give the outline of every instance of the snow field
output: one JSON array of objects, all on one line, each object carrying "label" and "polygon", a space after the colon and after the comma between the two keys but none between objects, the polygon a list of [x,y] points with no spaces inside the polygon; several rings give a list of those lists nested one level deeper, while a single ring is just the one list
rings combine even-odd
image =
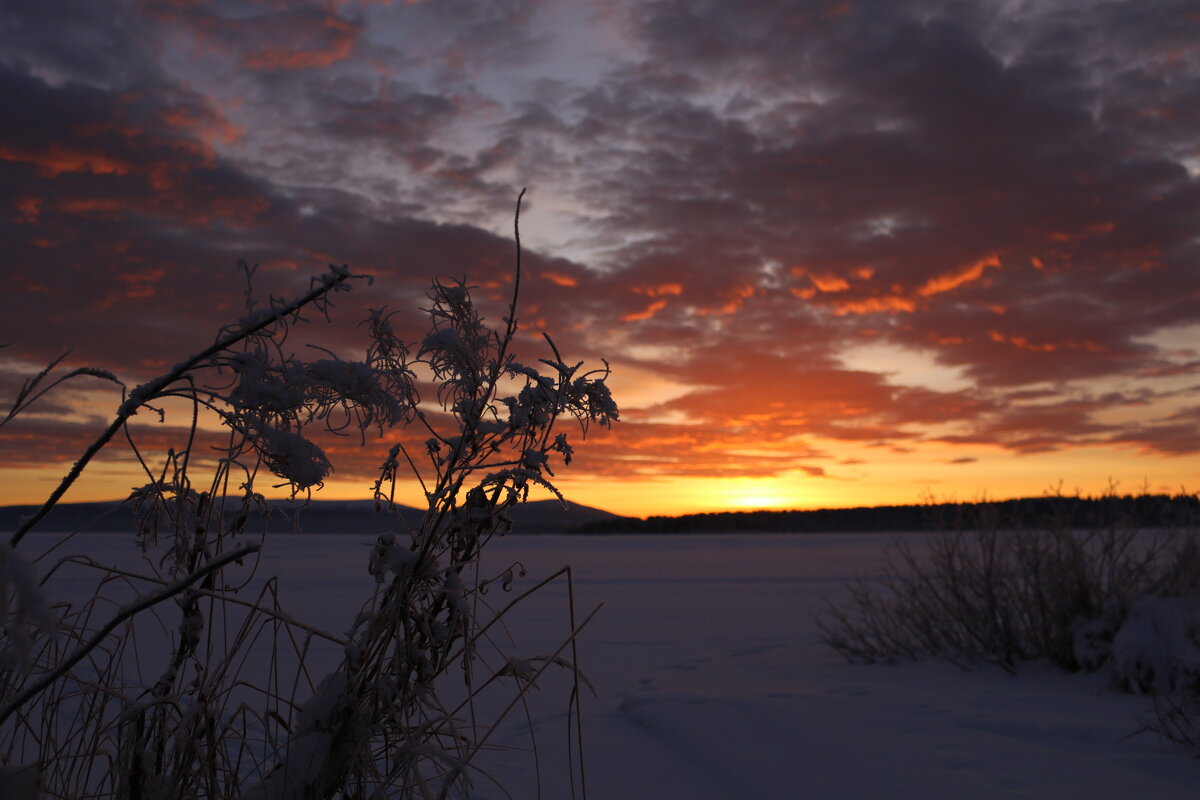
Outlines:
[{"label": "snow field", "polygon": [[[962,671],[938,662],[889,667],[848,665],[818,641],[812,620],[822,594],[836,596],[844,580],[873,570],[891,536],[872,534],[828,535],[632,536],[511,536],[491,543],[484,556],[483,574],[501,572],[518,559],[528,570],[506,594],[496,584],[484,599],[500,605],[565,564],[573,565],[577,619],[604,604],[579,641],[581,667],[599,692],[583,699],[588,796],[595,799],[888,798],[1192,798],[1200,791],[1200,763],[1147,734],[1129,738],[1149,704],[1147,698],[1107,693],[1096,675],[1067,675],[1033,664],[1014,678],[998,670]],[[359,537],[306,534],[269,538],[259,576],[279,574],[282,603],[296,617],[340,634],[373,581],[366,571],[370,541]],[[569,672],[551,666],[540,689],[530,695],[528,718],[520,705],[500,727],[493,742],[511,748],[529,748],[531,726],[537,741],[537,769],[528,751],[508,749],[484,752],[477,763],[497,784],[480,775],[473,796],[485,798],[535,797],[538,770],[545,799],[570,797],[567,748]],[[526,658],[552,652],[568,632],[566,585],[558,581],[517,607],[508,625],[515,644],[506,652]],[[130,550],[130,537],[93,534],[80,541],[93,551]],[[311,657],[316,676],[336,659],[336,647],[318,644]],[[509,683],[479,710],[481,722],[513,694]],[[64,582],[53,592],[73,590]]]}]

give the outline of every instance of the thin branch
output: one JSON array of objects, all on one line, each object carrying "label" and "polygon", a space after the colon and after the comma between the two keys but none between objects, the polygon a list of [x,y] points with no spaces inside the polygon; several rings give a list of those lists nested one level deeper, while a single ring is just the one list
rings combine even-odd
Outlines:
[{"label": "thin branch", "polygon": [[[558,647],[524,683],[522,688],[508,705],[497,715],[495,720],[485,733],[475,742],[462,762],[469,764],[477,753],[482,749],[499,726],[508,716],[511,711],[522,699],[531,686],[535,685],[541,676],[555,661],[566,648],[574,642],[576,638],[600,610],[603,604],[599,604],[594,608]],[[453,771],[443,787],[438,797],[442,800],[447,797],[451,786],[462,770],[460,768]]]},{"label": "thin branch", "polygon": [[319,286],[302,297],[283,306],[262,320],[241,329],[218,341],[198,354],[177,365],[170,372],[136,388],[121,406],[115,419],[87,449],[41,507],[23,523],[10,539],[9,545],[15,549],[23,537],[48,514],[97,454],[139,409],[143,403],[155,397],[170,385],[214,355],[227,349],[246,338],[317,300],[351,277],[349,272],[336,270],[324,278]]},{"label": "thin branch", "polygon": [[514,217],[514,236],[516,253],[515,257],[514,284],[506,326],[506,331],[498,354],[497,365],[502,365],[509,344],[515,335],[517,330],[516,314],[521,278],[521,263],[522,249],[520,239],[519,224],[521,205],[522,200],[527,191],[524,187],[518,195]]}]

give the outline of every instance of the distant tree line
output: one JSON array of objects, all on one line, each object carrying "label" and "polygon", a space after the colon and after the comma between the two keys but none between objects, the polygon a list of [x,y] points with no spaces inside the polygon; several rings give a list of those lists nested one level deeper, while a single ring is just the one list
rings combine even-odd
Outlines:
[{"label": "distant tree line", "polygon": [[1062,496],[1057,495],[999,501],[924,504],[806,510],[723,512],[640,518],[618,517],[591,521],[572,529],[573,533],[715,533],[748,532],[812,533],[829,532],[913,532],[989,526],[1032,527],[1054,524],[1082,529],[1115,526],[1151,528],[1192,527],[1200,520],[1200,497],[1194,494],[1166,495],[1107,495],[1098,497]]},{"label": "distant tree line", "polygon": [[[1196,495],[1141,495],[1089,497],[1055,496],[999,501],[919,504],[832,509],[706,513],[676,516],[622,517],[578,505],[565,510],[555,501],[536,501],[511,510],[519,533],[565,532],[586,534],[778,532],[782,533],[903,532],[977,528],[987,524],[1014,527],[1058,525],[1082,529],[1115,525],[1149,528],[1189,527],[1200,524],[1200,498]],[[285,502],[270,502],[271,515],[253,523],[272,532],[288,532],[298,527],[309,532],[375,534],[397,526],[394,516],[377,514],[371,501],[312,501],[296,520],[294,506]],[[78,530],[124,532],[139,529],[131,505],[112,502],[61,504],[44,521],[40,529],[58,531]],[[14,530],[22,518],[37,509],[33,506],[0,507],[0,530]],[[395,512],[411,525],[419,525],[422,511],[402,506]]]}]

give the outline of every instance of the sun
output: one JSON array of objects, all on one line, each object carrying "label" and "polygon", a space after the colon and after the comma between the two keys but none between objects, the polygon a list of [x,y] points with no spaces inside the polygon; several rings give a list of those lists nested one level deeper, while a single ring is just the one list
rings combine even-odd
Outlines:
[{"label": "sun", "polygon": [[776,509],[794,505],[794,499],[787,493],[770,485],[766,482],[747,479],[732,481],[724,493],[729,507],[743,510]]}]

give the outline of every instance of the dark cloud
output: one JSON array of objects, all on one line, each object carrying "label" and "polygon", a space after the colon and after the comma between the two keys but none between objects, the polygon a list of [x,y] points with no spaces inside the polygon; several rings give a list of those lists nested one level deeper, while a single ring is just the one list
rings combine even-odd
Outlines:
[{"label": "dark cloud", "polygon": [[[156,364],[171,364],[188,349],[197,349],[223,324],[239,316],[242,280],[233,268],[239,258],[261,263],[259,292],[293,294],[329,263],[347,263],[388,280],[380,287],[385,294],[414,305],[433,275],[461,275],[498,286],[509,278],[514,252],[512,241],[476,228],[381,214],[355,194],[327,191],[285,194],[220,157],[204,139],[206,108],[199,98],[179,91],[141,92],[132,98],[73,83],[54,87],[35,77],[0,69],[0,92],[20,105],[24,125],[6,127],[0,138],[0,225],[10,256],[8,276],[18,290],[6,293],[0,303],[7,320],[29,323],[8,328],[6,338],[25,359],[42,362],[73,346],[76,358],[103,366],[132,368],[136,376]],[[531,296],[541,287],[551,294],[585,273],[578,265],[528,254]],[[364,307],[351,303],[350,314],[362,314]],[[41,298],[34,317],[29,298]]]},{"label": "dark cloud", "polygon": [[153,41],[153,24],[143,16],[131,12],[125,4],[101,4],[78,0],[71,0],[50,4],[29,0],[6,1],[0,24],[0,61],[11,67],[19,65],[54,83],[70,81],[85,82],[118,91],[133,85],[155,85],[166,80]]},{"label": "dark cloud", "polygon": [[1132,425],[1115,436],[1113,441],[1135,445],[1144,451],[1172,456],[1179,456],[1193,454],[1200,450],[1200,407],[1193,406],[1169,416],[1163,420],[1150,424]]},{"label": "dark cloud", "polygon": [[[790,336],[794,316],[778,312],[752,326],[730,319],[711,335],[726,352],[753,351],[766,339],[833,351],[859,334],[920,349],[978,382],[981,403],[993,387],[1140,374],[1154,361],[1166,360],[1163,371],[1184,368],[1143,339],[1158,330],[1191,322],[1200,288],[1195,222],[1200,216],[1200,186],[1180,159],[1196,152],[1197,127],[1157,108],[1191,107],[1200,70],[1186,30],[1196,33],[1197,19],[1180,4],[1108,4],[1100,29],[1054,11],[1012,22],[953,6],[855,3],[847,13],[828,13],[833,4],[707,4],[639,3],[630,27],[647,46],[647,58],[578,97],[571,134],[586,144],[585,159],[610,167],[591,187],[614,211],[603,221],[610,234],[637,240],[612,256],[632,285],[676,283],[678,293],[651,299],[631,297],[618,310],[648,337],[703,339],[695,315],[721,308],[740,313],[739,298],[790,291],[800,318],[825,312],[802,343]],[[1024,413],[1025,423],[977,427],[979,436],[1029,451],[1114,435],[1114,429],[1092,423],[1058,426],[1056,413]],[[712,370],[724,387],[691,397],[727,396],[721,414],[745,404],[747,375]],[[869,407],[875,416],[903,418],[890,391]],[[1123,56],[1095,63],[1098,42]],[[562,124],[543,115],[529,124],[551,132]],[[1055,47],[1043,47],[1047,25],[1055,30]],[[804,390],[784,381],[805,410]],[[1152,84],[1153,97],[1132,87]],[[961,419],[980,419],[974,406]]]},{"label": "dark cloud", "polygon": [[180,100],[174,93],[111,93],[73,83],[55,87],[27,75],[0,69],[1,95],[19,106],[24,125],[6,127],[0,137],[0,231],[9,248],[8,276],[19,291],[5,293],[0,302],[6,320],[20,322],[8,337],[22,357],[43,360],[72,345],[86,359],[98,344],[97,332],[116,342],[122,360],[130,358],[133,344],[145,345],[148,359],[158,358],[166,330],[186,330],[231,309],[211,295],[213,270],[227,270],[269,228],[275,237],[286,236],[288,213],[266,187],[222,163],[208,144],[195,136],[194,126],[179,124],[179,113],[194,118],[204,105],[191,96]]},{"label": "dark cloud", "polygon": [[362,16],[351,9],[342,9],[326,4],[303,2],[286,3],[258,2],[160,2],[156,0],[141,0],[137,5],[145,17],[166,28],[189,34],[201,48],[215,49],[232,57],[238,66],[246,70],[266,72],[321,69],[329,67],[351,58],[363,32]]},{"label": "dark cloud", "polygon": [[[595,189],[613,200],[612,232],[633,231],[645,238],[621,254],[639,274],[669,260],[674,274],[714,273],[707,265],[719,259],[725,283],[754,282],[764,261],[790,268],[797,298],[843,317],[840,324],[880,326],[899,343],[929,349],[946,364],[963,365],[982,382],[1026,383],[1070,372],[1077,376],[1129,372],[1148,354],[1135,338],[1190,318],[1189,303],[1200,289],[1194,229],[1200,195],[1185,167],[1127,129],[1095,116],[1107,97],[1086,68],[1087,52],[1003,56],[954,18],[909,16],[898,3],[827,18],[812,4],[698,8],[694,5],[653,4],[637,19],[655,57],[582,98],[580,130],[606,130],[617,140],[631,130],[645,146],[620,150],[626,160]],[[750,118],[732,116],[712,101],[713,86],[743,85],[750,94],[760,80],[768,93]],[[662,90],[664,72],[681,66],[704,73],[690,91]],[[989,311],[1010,314],[990,332],[978,328]],[[955,317],[970,319],[971,337],[964,337]]]}]

